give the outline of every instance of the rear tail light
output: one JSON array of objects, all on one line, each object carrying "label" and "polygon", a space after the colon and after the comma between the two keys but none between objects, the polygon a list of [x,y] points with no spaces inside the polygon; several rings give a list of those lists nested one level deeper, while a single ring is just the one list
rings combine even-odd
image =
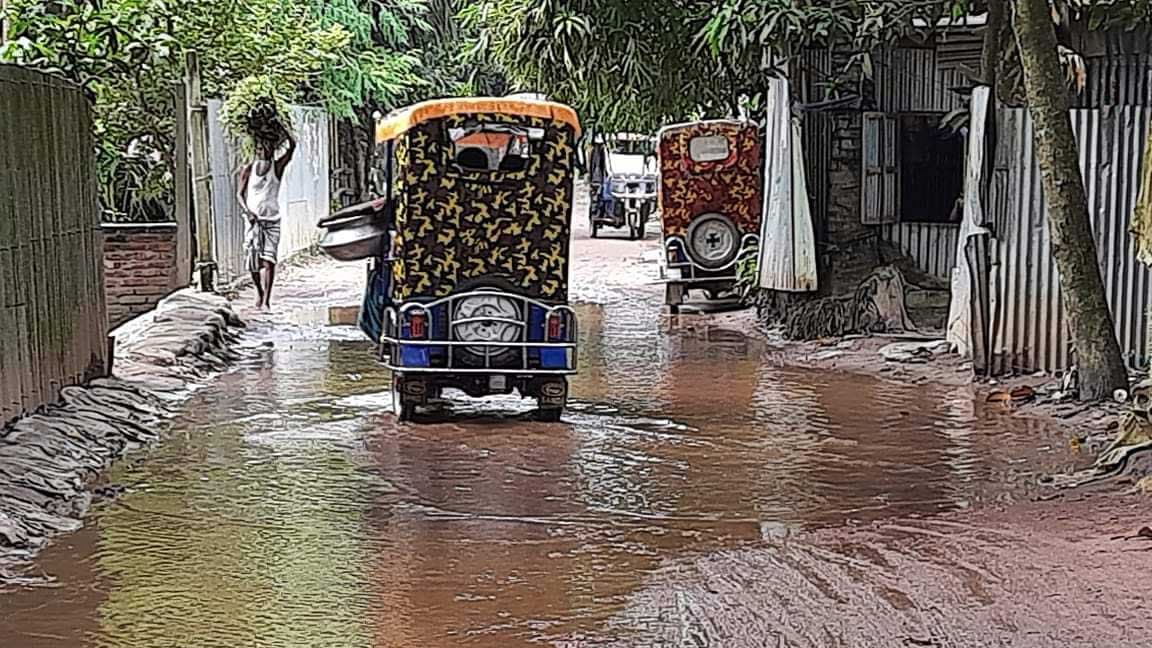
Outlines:
[{"label": "rear tail light", "polygon": [[412,312],[408,317],[409,333],[409,339],[424,339],[427,335],[427,314],[421,311]]},{"label": "rear tail light", "polygon": [[561,341],[564,331],[564,324],[562,314],[558,312],[553,312],[549,314],[547,321],[547,335],[548,341],[553,342]]},{"label": "rear tail light", "polygon": [[677,249],[674,247],[669,247],[667,250],[667,259],[669,263],[674,264],[679,262],[679,255]]}]

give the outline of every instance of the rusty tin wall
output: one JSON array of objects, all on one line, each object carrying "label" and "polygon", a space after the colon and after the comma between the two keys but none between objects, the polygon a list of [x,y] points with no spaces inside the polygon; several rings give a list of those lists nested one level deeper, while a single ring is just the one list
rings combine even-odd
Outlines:
[{"label": "rusty tin wall", "polygon": [[0,423],[56,399],[60,389],[106,372],[107,332],[103,274],[103,244],[100,222],[90,104],[78,88],[60,79],[12,66],[0,65]]},{"label": "rusty tin wall", "polygon": [[1084,108],[1119,105],[1152,105],[1152,54],[1117,54],[1109,56],[1086,59],[1086,80],[1084,89],[1072,97],[1073,106]]},{"label": "rusty tin wall", "polygon": [[[957,38],[940,44],[939,48],[894,48],[877,57],[878,62],[875,77],[875,92],[878,109],[887,113],[943,113],[967,107],[967,99],[952,89],[972,86],[959,66],[979,54],[979,40]],[[921,270],[943,280],[949,280],[956,258],[958,225],[908,222],[883,226],[881,234],[884,239],[898,246],[913,259]]]},{"label": "rusty tin wall", "polygon": [[950,281],[952,271],[956,261],[959,231],[959,225],[953,224],[919,223],[900,223],[883,227],[883,239],[897,246],[906,254],[913,259],[920,270],[932,276],[945,281]]},{"label": "rusty tin wall", "polygon": [[[1070,363],[1070,348],[1058,283],[1059,279],[1052,255],[1040,175],[1034,158],[1031,121],[1024,109],[1000,109],[997,114],[999,136],[989,214],[995,237],[992,248],[991,367],[995,374],[1065,369]],[[1149,269],[1137,261],[1128,225],[1139,189],[1142,150],[1149,133],[1150,107],[1115,106],[1072,111],[1101,267],[1121,346],[1133,366],[1145,364],[1148,352],[1146,316],[1151,282]]]},{"label": "rusty tin wall", "polygon": [[[802,134],[806,177],[815,234],[818,241],[827,241],[827,223],[829,176],[832,154],[833,126],[833,114],[818,112],[807,112],[801,114]],[[793,91],[800,94],[799,99],[802,103],[813,104],[827,99],[828,91],[827,85],[834,76],[835,69],[831,52],[826,49],[811,49],[803,52],[799,58],[799,68],[796,72],[797,81]]]},{"label": "rusty tin wall", "polygon": [[971,83],[958,66],[938,64],[936,49],[897,47],[878,55],[875,70],[875,90],[877,110],[888,113],[901,112],[947,112],[967,106],[966,98],[952,89],[971,87]]}]

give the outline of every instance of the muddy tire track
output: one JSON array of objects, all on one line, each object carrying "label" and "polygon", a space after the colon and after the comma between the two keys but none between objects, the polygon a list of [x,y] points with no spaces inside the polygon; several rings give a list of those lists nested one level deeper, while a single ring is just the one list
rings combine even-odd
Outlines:
[{"label": "muddy tire track", "polygon": [[795,648],[932,646],[942,648],[1143,646],[1152,635],[1152,623],[1142,611],[1152,588],[1139,574],[1152,567],[1152,555],[1107,534],[1110,527],[1136,524],[1140,515],[1093,512],[1078,520],[1051,510],[1024,509],[1018,523],[999,515],[969,523],[947,520],[875,525],[861,530],[821,531],[779,544],[718,553],[666,566],[609,626],[617,638],[596,645],[620,648],[627,646],[758,648],[766,646]]}]

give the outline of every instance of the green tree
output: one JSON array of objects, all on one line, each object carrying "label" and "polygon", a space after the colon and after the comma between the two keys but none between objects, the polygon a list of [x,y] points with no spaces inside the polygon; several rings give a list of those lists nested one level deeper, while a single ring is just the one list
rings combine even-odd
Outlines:
[{"label": "green tree", "polygon": [[472,30],[469,51],[474,60],[493,64],[503,70],[517,90],[541,92],[574,106],[588,125],[600,129],[627,130],[652,130],[664,122],[690,114],[725,114],[735,107],[740,97],[755,87],[755,79],[731,61],[699,55],[693,48],[697,33],[704,27],[712,2],[645,0],[630,2],[603,0],[560,1],[483,0],[469,4],[460,14],[463,24]]},{"label": "green tree", "polygon": [[[505,94],[507,87],[499,70],[490,64],[480,64],[465,57],[465,44],[473,32],[458,20],[458,12],[469,3],[465,0],[339,0],[332,2],[316,1],[318,6],[323,6],[326,13],[357,33],[360,49],[403,54],[403,70],[407,83],[377,87],[356,97],[349,96],[345,107],[352,110],[334,110],[342,118],[338,125],[341,157],[339,165],[339,201],[346,202],[368,199],[370,170],[375,158],[374,134],[375,114],[385,114],[399,107],[434,97]],[[341,5],[340,11],[332,12],[333,5]]]},{"label": "green tree", "polygon": [[1128,387],[1128,376],[1115,333],[1113,317],[1108,304],[1094,240],[1083,178],[1080,171],[1078,150],[1069,113],[1069,106],[1064,74],[1059,61],[1057,40],[1047,0],[1014,0],[1014,26],[1024,73],[1027,103],[1034,122],[1035,148],[1048,210],[1048,221],[1069,327],[1079,361],[1080,397],[1086,400],[1102,400],[1110,397],[1114,390]]},{"label": "green tree", "polygon": [[800,2],[781,0],[479,0],[460,13],[464,22],[477,32],[470,49],[476,58],[496,62],[516,84],[553,95],[574,105],[586,121],[615,130],[652,129],[671,120],[695,116],[728,116],[750,100],[753,108],[769,66],[801,48],[837,44],[857,52],[851,63],[870,75],[872,50],[913,30],[913,18],[923,18],[932,24],[955,9],[955,2],[944,0],[833,0]]},{"label": "green tree", "polygon": [[405,30],[425,10],[422,0],[325,1],[251,0],[242,3],[208,0],[10,0],[3,10],[8,28],[0,59],[60,74],[82,84],[94,98],[103,202],[109,218],[139,220],[170,218],[174,123],[170,87],[183,77],[183,54],[191,50],[200,54],[205,90],[209,95],[226,96],[245,80],[261,74],[270,77],[291,100],[322,106],[337,115],[350,115],[366,101],[397,101],[425,83],[416,72],[421,60],[410,51]]}]

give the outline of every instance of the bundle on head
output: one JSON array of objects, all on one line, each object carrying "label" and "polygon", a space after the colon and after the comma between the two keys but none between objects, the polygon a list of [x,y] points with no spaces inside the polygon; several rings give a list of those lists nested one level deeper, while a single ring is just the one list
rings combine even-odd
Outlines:
[{"label": "bundle on head", "polygon": [[283,142],[286,134],[286,128],[280,118],[273,100],[267,97],[261,97],[250,111],[246,117],[246,125],[247,133],[257,145],[275,148]]},{"label": "bundle on head", "polygon": [[222,120],[230,135],[243,142],[249,153],[257,147],[274,149],[284,142],[292,126],[290,122],[291,114],[287,100],[280,92],[278,86],[271,78],[264,76],[246,77],[230,94],[223,107]]}]

